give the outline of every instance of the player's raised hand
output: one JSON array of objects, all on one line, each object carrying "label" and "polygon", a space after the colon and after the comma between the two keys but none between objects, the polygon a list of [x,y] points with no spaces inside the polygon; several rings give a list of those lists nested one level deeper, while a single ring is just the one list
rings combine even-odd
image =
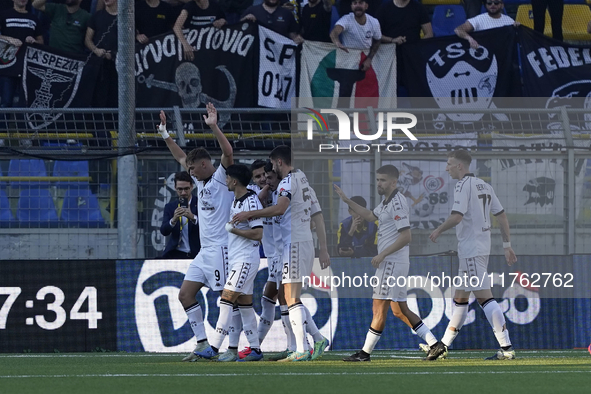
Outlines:
[{"label": "player's raised hand", "polygon": [[204,120],[205,122],[208,126],[212,126],[217,124],[217,111],[214,105],[210,102],[206,105],[207,111],[207,116],[203,115]]},{"label": "player's raised hand", "polygon": [[346,201],[347,199],[347,197],[340,187],[335,184],[333,184],[334,189],[335,191],[343,201]]},{"label": "player's raised hand", "polygon": [[517,262],[517,258],[515,253],[511,247],[507,248],[505,248],[504,251],[506,259],[508,265],[511,266]]},{"label": "player's raised hand", "polygon": [[161,125],[166,125],[166,115],[164,111],[162,110],[161,109],[159,116],[160,117]]}]

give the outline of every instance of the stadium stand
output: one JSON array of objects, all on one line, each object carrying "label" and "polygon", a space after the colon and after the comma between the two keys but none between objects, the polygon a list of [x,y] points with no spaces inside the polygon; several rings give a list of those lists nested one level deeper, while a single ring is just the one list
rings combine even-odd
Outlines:
[{"label": "stadium stand", "polygon": [[58,217],[54,202],[49,190],[44,187],[39,189],[27,189],[21,190],[20,197],[18,202],[17,215],[19,222],[26,227],[58,227]]},{"label": "stadium stand", "polygon": [[[586,41],[591,40],[591,34],[586,32],[588,22],[591,20],[591,11],[587,5],[577,4],[564,4],[563,25],[562,23],[564,40],[581,41]],[[525,26],[533,29],[533,16],[531,4],[523,4],[518,7],[516,21]],[[552,37],[549,13],[546,11],[544,35]]]},{"label": "stadium stand", "polygon": [[66,227],[94,228],[99,227],[105,227],[106,225],[101,213],[99,203],[97,197],[92,193],[88,187],[84,188],[73,188],[67,190],[64,199],[61,212],[61,219]]}]

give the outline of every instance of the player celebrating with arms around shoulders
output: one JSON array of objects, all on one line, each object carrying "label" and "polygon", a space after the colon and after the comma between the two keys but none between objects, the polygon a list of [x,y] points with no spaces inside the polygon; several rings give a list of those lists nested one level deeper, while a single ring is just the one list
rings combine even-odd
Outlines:
[{"label": "player celebrating with arms around shoulders", "polygon": [[[488,320],[501,347],[497,353],[486,359],[495,360],[515,359],[515,354],[509,336],[503,312],[492,295],[490,279],[487,270],[491,244],[491,229],[490,212],[497,217],[500,227],[506,261],[510,267],[518,260],[511,246],[508,219],[492,187],[469,171],[472,158],[467,150],[456,150],[448,154],[446,170],[453,179],[458,179],[454,192],[454,202],[451,214],[429,237],[434,243],[442,233],[455,226],[458,240],[459,277],[469,277],[463,287],[457,288],[454,295],[455,307],[442,341],[445,346],[449,347],[464,324],[468,311],[470,292],[474,293]],[[472,276],[477,278],[476,287],[471,280]]]},{"label": "player celebrating with arms around shoulders", "polygon": [[375,276],[380,280],[373,292],[373,318],[362,350],[342,360],[350,362],[370,361],[370,355],[380,338],[385,327],[388,309],[391,305],[394,312],[396,304],[412,326],[413,330],[423,339],[427,341],[430,347],[427,360],[437,359],[445,350],[443,344],[437,340],[420,318],[407,307],[407,287],[399,286],[397,280],[390,284],[388,278],[408,277],[410,265],[408,244],[411,240],[411,233],[409,219],[409,211],[406,197],[397,190],[397,183],[400,173],[394,165],[386,165],[378,168],[376,177],[378,194],[385,197],[379,205],[372,211],[361,206],[348,198],[338,186],[334,185],[335,191],[349,207],[367,221],[373,221],[378,220],[378,255],[373,258],[371,262],[376,271]]},{"label": "player celebrating with arms around shoulders", "polygon": [[[313,221],[316,227],[320,249],[320,264],[323,269],[330,265],[330,259],[327,248],[326,233],[323,215],[318,205],[315,193],[309,184],[305,175],[302,171],[294,169],[291,163],[291,149],[287,146],[278,146],[271,152],[270,157],[274,170],[281,179],[278,189],[278,198],[276,204],[258,211],[242,212],[233,217],[233,222],[237,223],[248,220],[254,217],[271,217],[283,215],[281,221],[281,233],[283,244],[283,265],[282,284],[284,295],[289,309],[289,317],[296,341],[296,351],[287,356],[287,361],[301,361],[314,360],[321,356],[328,345],[328,340],[320,334],[308,310],[301,302],[302,281],[304,276],[310,276],[314,260],[314,248],[310,222]],[[312,357],[306,349],[306,330],[312,335],[315,342]]]},{"label": "player celebrating with arms around shoulders", "polygon": [[[232,322],[233,305],[237,301],[242,321],[243,330],[249,343],[251,352],[243,359],[237,360],[237,354],[228,351],[228,357],[220,356],[219,361],[259,361],[263,359],[258,336],[256,316],[253,307],[253,291],[254,281],[260,264],[259,249],[263,233],[263,222],[261,218],[253,218],[233,225],[230,221],[224,225],[229,234],[228,248],[229,258],[228,278],[220,299],[220,312],[214,333],[210,339],[210,347],[194,353],[202,358],[211,359],[217,358],[220,347]],[[252,176],[250,169],[243,165],[232,165],[226,169],[228,190],[233,191],[235,195],[228,220],[238,213],[261,210],[262,206],[256,193],[246,188],[250,181]]]},{"label": "player celebrating with arms around shoulders", "polygon": [[226,183],[226,168],[233,164],[233,148],[217,125],[217,112],[213,104],[207,103],[207,116],[204,115],[204,121],[212,130],[222,150],[221,163],[217,169],[213,166],[211,157],[205,148],[194,148],[188,155],[175,143],[166,130],[166,116],[162,110],[160,114],[161,123],[158,130],[175,159],[191,174],[198,189],[198,217],[200,232],[201,249],[196,257],[189,266],[179,293],[179,299],[186,312],[193,331],[197,340],[197,345],[194,351],[184,358],[183,361],[193,361],[200,358],[193,353],[208,348],[201,306],[196,300],[196,296],[202,287],[206,286],[215,291],[221,291],[226,281],[228,235],[225,228],[229,215],[234,194],[228,190]]}]

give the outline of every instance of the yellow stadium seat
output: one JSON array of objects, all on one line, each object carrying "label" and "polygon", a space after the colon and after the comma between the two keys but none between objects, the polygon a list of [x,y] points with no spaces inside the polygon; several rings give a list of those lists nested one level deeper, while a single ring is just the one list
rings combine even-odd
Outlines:
[{"label": "yellow stadium seat", "polygon": [[[422,5],[455,5],[462,4],[461,0],[421,0]],[[587,0],[590,1],[591,1],[591,0]]]},{"label": "yellow stadium seat", "polygon": [[[562,24],[563,30],[563,36],[565,40],[577,40],[575,41],[591,40],[591,34],[587,33],[587,25],[591,18],[591,11],[588,6],[579,4],[565,4]],[[525,26],[533,29],[533,16],[531,4],[519,6],[515,20]],[[550,18],[548,11],[546,11],[544,34],[549,37],[552,37]]]}]

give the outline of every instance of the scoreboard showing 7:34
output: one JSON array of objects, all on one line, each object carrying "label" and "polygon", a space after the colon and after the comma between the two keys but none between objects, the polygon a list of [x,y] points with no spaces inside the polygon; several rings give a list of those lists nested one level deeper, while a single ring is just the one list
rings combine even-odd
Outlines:
[{"label": "scoreboard showing 7:34", "polygon": [[115,261],[16,261],[0,264],[0,340],[2,344],[1,352],[74,352],[116,350],[116,300]]}]

